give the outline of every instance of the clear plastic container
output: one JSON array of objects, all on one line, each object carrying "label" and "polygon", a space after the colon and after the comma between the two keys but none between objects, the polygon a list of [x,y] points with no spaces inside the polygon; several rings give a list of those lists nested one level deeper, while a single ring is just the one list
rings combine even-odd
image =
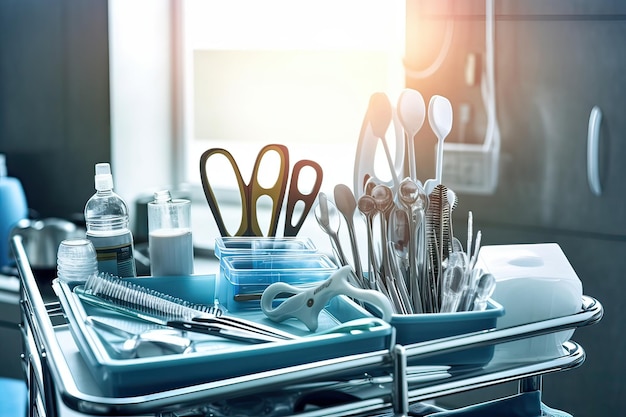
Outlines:
[{"label": "clear plastic container", "polygon": [[184,199],[172,199],[169,191],[165,190],[154,193],[154,200],[148,204],[149,251],[151,272],[152,276],[189,275],[194,273],[193,256],[193,243],[191,227],[191,201]]},{"label": "clear plastic container", "polygon": [[284,282],[295,285],[318,283],[327,279],[337,270],[337,266],[325,255],[313,253],[312,254],[290,255],[259,255],[223,257],[220,263],[220,275],[217,284],[217,291],[219,303],[230,311],[236,311],[260,308],[260,297],[263,291],[271,284],[275,282]]},{"label": "clear plastic container", "polygon": [[57,277],[61,280],[68,283],[77,283],[84,282],[92,275],[98,273],[98,267],[96,253],[94,246],[89,239],[66,239],[61,242],[58,248],[57,255]]},{"label": "clear plastic container", "polygon": [[113,191],[113,181],[109,163],[100,163],[95,165],[95,188],[97,192],[87,201],[84,212],[87,230],[86,236],[92,243],[96,250],[98,262],[98,268],[100,272],[107,272],[120,277],[136,277],[136,268],[134,258],[133,238],[129,226],[129,217],[127,205],[123,199]]}]

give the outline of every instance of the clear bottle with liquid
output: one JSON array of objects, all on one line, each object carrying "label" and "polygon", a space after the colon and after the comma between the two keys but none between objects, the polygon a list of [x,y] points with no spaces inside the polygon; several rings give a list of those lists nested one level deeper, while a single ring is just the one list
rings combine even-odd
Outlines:
[{"label": "clear bottle with liquid", "polygon": [[165,190],[154,193],[154,201],[148,203],[149,248],[151,272],[152,276],[160,276],[177,275],[181,276],[190,275],[194,273],[193,260],[193,249],[192,234],[190,222],[191,212],[191,201],[183,199],[172,199],[169,191]]},{"label": "clear bottle with liquid", "polygon": [[95,167],[95,178],[94,178],[96,193],[87,201],[84,212],[87,230],[86,237],[92,242],[97,254],[99,272],[107,272],[120,277],[132,277],[136,276],[133,239],[129,224],[129,215],[127,206],[124,200],[113,191],[113,181],[109,163],[98,163]]}]

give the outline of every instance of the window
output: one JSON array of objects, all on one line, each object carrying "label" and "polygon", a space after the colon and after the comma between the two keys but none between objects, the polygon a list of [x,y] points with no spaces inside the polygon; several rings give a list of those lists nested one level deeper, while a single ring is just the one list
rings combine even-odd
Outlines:
[{"label": "window", "polygon": [[[117,190],[129,203],[165,187],[189,183],[195,203],[191,211],[195,246],[212,247],[218,232],[200,186],[199,157],[208,148],[223,147],[233,153],[247,181],[257,152],[268,143],[281,143],[289,147],[291,164],[306,157],[320,163],[324,171],[323,190],[330,194],[336,183],[352,184],[354,160],[359,133],[370,95],[377,91],[387,91],[393,98],[405,84],[402,63],[405,45],[405,0],[148,0],[136,1],[110,0],[110,14],[113,166]],[[300,234],[310,236],[322,232],[314,220],[306,222]],[[325,238],[315,240],[320,246],[329,240]]]},{"label": "window", "polygon": [[291,161],[306,158],[314,160],[323,166],[325,178],[323,189],[332,192],[335,183],[352,184],[354,157],[362,121],[371,94],[377,91],[387,91],[391,97],[405,85],[402,64],[405,43],[404,0],[265,0],[261,2],[253,0],[182,0],[180,12],[183,93],[184,179],[191,184],[199,184],[198,160],[204,150],[214,147],[224,147],[231,152],[242,168],[242,175],[247,179],[257,152],[268,143],[280,143],[289,146]]}]

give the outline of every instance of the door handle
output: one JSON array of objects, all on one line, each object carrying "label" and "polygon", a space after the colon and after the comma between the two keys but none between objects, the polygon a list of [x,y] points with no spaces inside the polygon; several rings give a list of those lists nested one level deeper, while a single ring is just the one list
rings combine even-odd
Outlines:
[{"label": "door handle", "polygon": [[599,170],[599,150],[600,130],[602,119],[602,111],[598,106],[594,106],[591,111],[589,119],[587,142],[587,177],[589,186],[593,194],[599,197],[602,193]]}]

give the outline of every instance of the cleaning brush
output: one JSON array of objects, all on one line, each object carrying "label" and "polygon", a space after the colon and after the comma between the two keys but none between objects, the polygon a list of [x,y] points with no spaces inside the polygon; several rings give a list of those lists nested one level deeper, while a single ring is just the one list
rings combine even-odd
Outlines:
[{"label": "cleaning brush", "polygon": [[219,316],[223,313],[217,306],[211,305],[194,304],[176,297],[159,292],[120,278],[104,272],[89,276],[83,288],[76,286],[75,291],[81,299],[101,307],[112,309],[135,318],[139,318],[161,324],[168,321],[175,320],[187,321],[199,316]]},{"label": "cleaning brush", "polygon": [[130,317],[175,328],[186,331],[198,332],[251,343],[260,343],[295,339],[294,335],[240,318],[225,316],[219,307],[191,303],[182,299],[150,289],[128,280],[119,278],[108,273],[100,272],[89,277],[83,286],[75,286],[74,291],[80,299],[90,304],[103,308],[116,311]]}]

